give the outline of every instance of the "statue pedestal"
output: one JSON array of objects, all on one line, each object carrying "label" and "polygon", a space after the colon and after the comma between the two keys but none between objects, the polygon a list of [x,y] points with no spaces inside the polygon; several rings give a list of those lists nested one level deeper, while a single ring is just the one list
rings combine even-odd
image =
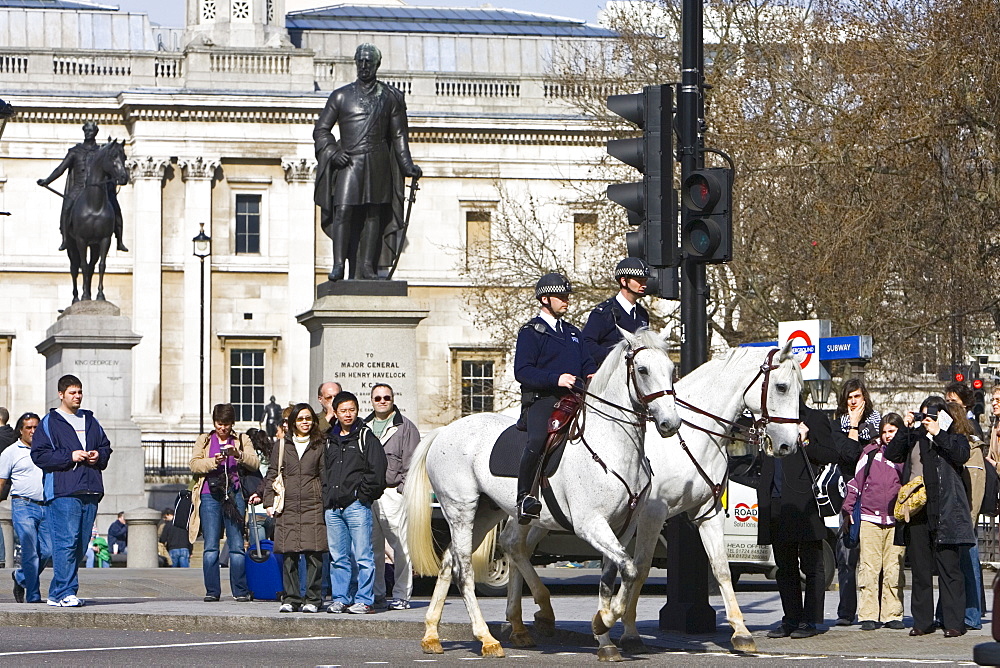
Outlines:
[{"label": "statue pedestal", "polygon": [[92,411],[108,435],[113,451],[108,467],[103,473],[105,495],[100,504],[96,526],[103,536],[118,512],[147,505],[144,483],[144,456],[139,428],[132,420],[132,349],[142,338],[131,330],[130,318],[121,315],[118,307],[108,302],[96,301],[80,301],[67,309],[46,332],[46,337],[36,348],[46,359],[46,394],[49,409],[59,405],[57,386],[60,377],[70,373],[82,380],[84,396],[82,408]]},{"label": "statue pedestal", "polygon": [[[393,296],[380,293],[363,295],[349,294],[319,296],[309,311],[298,316],[298,322],[310,331],[310,387],[314,388],[327,381],[336,381],[359,398],[359,412],[362,418],[371,413],[370,390],[375,384],[386,383],[393,388],[397,403],[408,418],[418,424],[418,393],[416,327],[429,313],[426,306],[406,296]],[[369,283],[384,291],[388,281],[341,281],[332,285],[345,285],[344,290],[359,290],[362,286],[350,284]]]}]

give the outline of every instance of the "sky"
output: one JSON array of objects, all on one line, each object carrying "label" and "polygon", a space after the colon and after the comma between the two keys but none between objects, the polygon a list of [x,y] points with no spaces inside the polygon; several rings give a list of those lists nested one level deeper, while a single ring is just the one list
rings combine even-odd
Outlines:
[{"label": "sky", "polygon": [[[494,7],[529,11],[584,20],[595,24],[598,10],[604,6],[604,0],[492,0],[488,3]],[[184,27],[185,0],[96,0],[99,4],[118,5],[122,11],[148,14],[152,22],[171,27]],[[407,4],[424,6],[476,7],[487,3],[483,0],[408,0]],[[328,4],[342,4],[337,0],[329,0]]]}]

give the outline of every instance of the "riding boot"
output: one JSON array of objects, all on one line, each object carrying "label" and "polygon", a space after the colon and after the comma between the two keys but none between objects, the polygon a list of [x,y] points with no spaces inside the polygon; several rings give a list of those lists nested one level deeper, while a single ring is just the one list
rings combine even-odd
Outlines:
[{"label": "riding boot", "polygon": [[366,280],[378,280],[379,277],[375,266],[379,248],[379,227],[377,218],[367,218],[362,229],[359,242],[358,257],[359,263],[358,278]]},{"label": "riding boot", "polygon": [[535,458],[530,457],[530,453],[527,449],[522,457],[518,480],[517,507],[517,519],[519,524],[526,525],[535,519],[539,518],[542,509],[542,505],[535,496],[538,490],[542,459],[541,453]]},{"label": "riding boot", "polygon": [[65,227],[61,225],[60,228],[60,232],[62,239],[62,241],[58,251],[66,251],[68,246],[67,238],[66,236]]},{"label": "riding boot", "polygon": [[115,234],[117,239],[117,243],[116,247],[117,251],[124,252],[129,252],[129,250],[124,244],[122,240],[122,231],[120,225],[119,225],[116,230]]},{"label": "riding boot", "polygon": [[331,226],[329,235],[333,244],[333,266],[328,276],[329,280],[333,282],[343,279],[345,275],[345,258],[348,242],[349,230],[347,225],[342,221]]}]

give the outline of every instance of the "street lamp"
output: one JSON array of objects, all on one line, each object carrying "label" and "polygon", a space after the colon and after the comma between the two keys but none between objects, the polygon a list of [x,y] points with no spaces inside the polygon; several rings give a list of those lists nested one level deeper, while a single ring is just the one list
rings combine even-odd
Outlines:
[{"label": "street lamp", "polygon": [[205,259],[211,255],[211,238],[205,234],[204,223],[201,223],[199,234],[193,238],[193,254],[201,261],[200,284],[200,332],[199,341],[200,359],[199,410],[199,434],[205,433],[204,422],[204,403],[205,350]]}]

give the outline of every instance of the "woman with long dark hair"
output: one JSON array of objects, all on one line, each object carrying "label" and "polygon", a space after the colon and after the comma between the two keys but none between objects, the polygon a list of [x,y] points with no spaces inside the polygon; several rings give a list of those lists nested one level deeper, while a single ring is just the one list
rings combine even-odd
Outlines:
[{"label": "woman with long dark hair", "polygon": [[[323,553],[327,548],[327,541],[322,492],[325,438],[320,429],[316,415],[307,402],[295,405],[287,419],[284,437],[273,448],[269,458],[270,464],[265,481],[263,502],[269,515],[275,516],[275,536],[274,551],[284,555],[282,571],[284,594],[279,611],[316,613],[322,603],[322,575]],[[275,512],[275,495],[273,484],[280,472],[285,491],[281,513]],[[300,556],[304,556],[306,571],[306,597],[301,595],[299,570]]]},{"label": "woman with long dark hair", "polygon": [[917,636],[934,632],[933,572],[936,565],[945,637],[956,637],[964,634],[965,588],[960,561],[961,547],[975,544],[970,505],[962,478],[963,466],[970,456],[969,439],[959,431],[941,396],[929,396],[921,405],[917,415],[909,411],[903,420],[907,428],[898,431],[886,448],[885,455],[888,460],[904,463],[902,480],[904,485],[920,478],[926,492],[926,505],[910,516],[909,521],[897,525],[895,543],[906,545],[912,571],[911,614],[914,623],[909,635]]},{"label": "woman with long dark hair", "polygon": [[192,492],[194,511],[189,529],[189,540],[193,543],[197,538],[200,527],[204,537],[203,571],[206,593],[205,602],[219,601],[221,594],[219,546],[224,529],[229,557],[229,569],[231,592],[236,601],[247,602],[253,599],[246,580],[243,528],[246,501],[240,480],[240,468],[258,470],[259,459],[249,438],[244,434],[234,435],[235,411],[231,404],[216,404],[212,414],[214,430],[198,437],[189,467],[197,476]]}]

